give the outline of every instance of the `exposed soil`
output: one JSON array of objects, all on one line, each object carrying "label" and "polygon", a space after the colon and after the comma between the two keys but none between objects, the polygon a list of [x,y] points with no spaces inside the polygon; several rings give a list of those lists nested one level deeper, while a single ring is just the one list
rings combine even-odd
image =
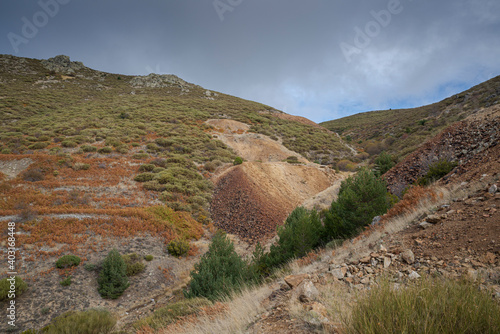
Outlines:
[{"label": "exposed soil", "polygon": [[282,223],[293,209],[308,199],[329,187],[338,178],[332,170],[318,168],[314,166],[294,165],[286,163],[269,163],[247,162],[241,165],[233,167],[217,180],[211,205],[211,212],[215,225],[230,233],[234,234],[251,243],[270,237],[275,233],[276,227]]},{"label": "exposed soil", "polygon": [[276,141],[266,136],[247,132],[250,127],[246,124],[232,120],[219,119],[206,121],[215,128],[215,134],[226,144],[247,161],[241,165],[219,170],[212,179],[215,185],[214,194],[211,203],[211,215],[216,226],[238,236],[246,242],[253,243],[270,238],[274,235],[277,226],[283,223],[290,212],[296,207],[304,203],[311,208],[316,206],[324,207],[326,201],[333,199],[340,184],[339,179],[345,177],[326,167],[308,163],[304,157],[298,157],[298,161],[306,164],[291,164],[281,161],[290,156],[298,156],[295,152],[289,150]]},{"label": "exposed soil", "polygon": [[33,163],[33,160],[28,158],[22,158],[24,159],[19,159],[4,161],[5,160],[0,161],[0,173],[2,173],[7,176],[7,179],[12,179],[22,172],[27,168]]},{"label": "exposed soil", "polygon": [[296,156],[299,162],[308,163],[307,159],[297,153],[286,148],[278,141],[274,140],[267,136],[261,134],[249,133],[250,126],[244,123],[227,119],[216,119],[214,120],[208,120],[206,123],[215,127],[216,131],[214,134],[219,139],[234,150],[242,158],[249,161],[274,162],[282,161],[291,156]]}]

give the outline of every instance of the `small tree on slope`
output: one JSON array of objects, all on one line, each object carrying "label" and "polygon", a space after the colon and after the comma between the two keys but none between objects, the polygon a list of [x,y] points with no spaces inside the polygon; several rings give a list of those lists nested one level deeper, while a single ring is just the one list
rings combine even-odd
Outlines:
[{"label": "small tree on slope", "polygon": [[98,291],[103,298],[116,299],[129,287],[129,282],[126,273],[126,265],[123,259],[117,250],[113,249],[108,254],[104,261],[99,275],[98,282],[99,286]]},{"label": "small tree on slope", "polygon": [[252,276],[248,264],[235,252],[233,243],[222,231],[218,231],[213,238],[208,251],[195,266],[195,270],[190,273],[191,278],[189,290],[185,291],[185,295],[189,298],[198,297],[206,297],[212,301],[228,295],[234,290],[239,291],[245,283],[252,281]]}]

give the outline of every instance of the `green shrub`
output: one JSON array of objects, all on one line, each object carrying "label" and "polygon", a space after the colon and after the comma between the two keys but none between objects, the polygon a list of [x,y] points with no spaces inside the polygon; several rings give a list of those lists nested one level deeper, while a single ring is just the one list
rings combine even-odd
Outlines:
[{"label": "green shrub", "polygon": [[99,284],[98,291],[103,298],[116,299],[129,287],[128,279],[126,273],[126,264],[122,257],[116,249],[114,249],[109,252],[102,265],[102,268],[99,274],[98,283]]},{"label": "green shrub", "polygon": [[82,163],[75,163],[72,168],[73,168],[73,170],[77,171],[82,170],[86,170],[90,169],[90,164]]},{"label": "green shrub", "polygon": [[289,156],[288,158],[287,156],[286,162],[290,163],[291,164],[297,164],[299,163],[298,158],[299,157],[293,156]]},{"label": "green shrub", "polygon": [[154,255],[146,255],[144,258],[145,260],[149,262],[150,261],[152,261],[154,257],[152,256]]},{"label": "green shrub", "polygon": [[167,188],[165,186],[157,182],[159,181],[154,180],[152,181],[148,181],[143,183],[143,188],[147,190],[162,192],[163,191]]},{"label": "green shrub", "polygon": [[112,149],[113,148],[105,146],[107,147],[103,147],[99,149],[98,150],[97,152],[101,154],[108,154],[112,152]]},{"label": "green shrub", "polygon": [[253,280],[253,275],[246,262],[235,252],[233,242],[221,231],[217,231],[212,240],[208,252],[203,255],[200,261],[195,265],[194,270],[190,273],[191,278],[189,289],[185,291],[185,296],[189,298],[200,297],[204,297],[213,301],[227,296],[233,291],[239,291],[246,284],[250,284]]},{"label": "green shrub", "polygon": [[148,158],[149,156],[149,154],[145,153],[136,153],[132,155],[132,158],[135,159],[139,160]]},{"label": "green shrub", "polygon": [[77,143],[73,141],[69,140],[65,140],[61,142],[61,146],[68,148],[73,148],[77,146]]},{"label": "green shrub", "polygon": [[134,177],[134,181],[141,182],[151,181],[156,176],[152,173],[143,173],[139,174]]},{"label": "green shrub", "polygon": [[85,263],[84,265],[84,269],[88,271],[94,271],[96,269],[96,265],[91,263]]},{"label": "green shrub", "polygon": [[152,171],[152,173],[156,173],[155,174],[159,173],[166,170],[164,169],[166,168],[160,167],[155,167]]},{"label": "green shrub", "polygon": [[78,256],[72,255],[64,255],[56,261],[56,267],[61,269],[70,267],[74,266],[78,266],[80,264],[81,260]]},{"label": "green shrub", "polygon": [[25,291],[26,291],[28,287],[27,283],[24,282],[21,277],[17,276],[12,280],[6,277],[0,280],[0,302],[11,297],[9,297],[11,286],[11,281],[12,283],[13,281],[14,285],[15,296],[18,297]]},{"label": "green shrub", "polygon": [[117,148],[116,151],[121,154],[127,154],[129,150],[128,149],[128,148],[124,146],[121,146]]},{"label": "green shrub", "polygon": [[41,331],[45,334],[64,334],[68,333],[89,334],[105,334],[112,333],[117,321],[107,310],[97,309],[92,309],[90,310],[78,312],[72,311],[65,313],[57,317],[47,326]]},{"label": "green shrub", "polygon": [[92,146],[88,145],[84,145],[79,148],[81,148],[83,152],[95,152],[97,151],[97,147]]},{"label": "green shrub", "polygon": [[392,156],[384,151],[374,160],[375,164],[374,173],[376,176],[380,176],[384,174],[394,166],[394,161],[392,160]]},{"label": "green shrub", "polygon": [[367,296],[357,301],[352,312],[352,319],[346,323],[346,333],[445,333],[500,333],[500,306],[486,291],[482,291],[475,284],[466,281],[444,280],[436,278],[425,277],[405,288],[396,289],[386,280],[368,292]]},{"label": "green shrub", "polygon": [[59,283],[63,286],[70,286],[72,282],[71,279],[73,277],[69,276],[67,277]]},{"label": "green shrub", "polygon": [[189,242],[185,240],[181,239],[175,239],[177,240],[172,240],[167,246],[168,253],[174,256],[179,257],[184,255],[189,251],[190,247]]},{"label": "green shrub", "polygon": [[446,159],[441,159],[436,162],[430,165],[427,173],[422,177],[417,180],[417,185],[428,185],[443,177],[453,170],[457,165],[457,163],[450,161]]},{"label": "green shrub", "polygon": [[156,166],[153,164],[144,164],[139,167],[139,172],[150,172],[154,170]]},{"label": "green shrub", "polygon": [[233,165],[238,165],[243,163],[243,159],[240,157],[236,157],[233,162]]},{"label": "green shrub", "polygon": [[337,201],[332,202],[332,204],[324,219],[326,241],[327,240],[352,237],[363,227],[371,223],[372,219],[376,216],[384,214],[388,210],[390,206],[385,182],[373,174],[373,172],[367,169],[362,169],[353,178],[352,176],[342,182]]},{"label": "green shrub", "polygon": [[217,167],[215,163],[213,162],[207,162],[206,164],[205,162],[204,169],[210,172],[214,172],[215,171]]},{"label": "green shrub", "polygon": [[324,229],[316,211],[312,210],[308,210],[302,207],[297,207],[287,218],[284,225],[280,226],[277,231],[278,239],[277,243],[271,246],[270,252],[266,263],[268,267],[275,267],[281,265],[294,258],[303,256],[319,245],[323,237]]},{"label": "green shrub", "polygon": [[145,270],[145,265],[142,261],[141,257],[135,253],[130,253],[132,254],[127,254],[122,256],[123,259],[126,265],[126,275],[129,276],[133,276],[140,273]]},{"label": "green shrub", "polygon": [[213,305],[210,301],[204,298],[194,298],[192,299],[184,299],[174,303],[166,305],[167,306],[155,310],[154,314],[146,318],[140,320],[132,325],[135,329],[139,330],[147,326],[157,330],[165,327],[179,319],[191,315],[196,314],[204,307]]},{"label": "green shrub", "polygon": [[28,146],[29,149],[45,149],[48,145],[48,143],[42,142],[38,142],[34,144]]}]

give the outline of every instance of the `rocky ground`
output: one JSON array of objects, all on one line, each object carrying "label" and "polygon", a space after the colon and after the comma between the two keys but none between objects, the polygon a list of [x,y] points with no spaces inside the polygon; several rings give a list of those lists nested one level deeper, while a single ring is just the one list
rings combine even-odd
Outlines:
[{"label": "rocky ground", "polygon": [[[247,333],[309,333],[322,330],[334,333],[342,333],[341,323],[327,312],[328,298],[324,298],[325,289],[335,286],[336,293],[346,293],[341,297],[347,300],[355,298],[356,293],[373,287],[381,277],[387,277],[396,285],[403,285],[410,281],[420,279],[424,274],[456,279],[464,276],[479,282],[481,288],[490,292],[493,298],[500,298],[500,214],[497,209],[500,203],[500,194],[495,184],[472,195],[465,199],[458,199],[442,206],[434,213],[413,221],[403,230],[395,234],[387,235],[365,249],[368,253],[342,253],[336,256],[336,251],[322,253],[317,261],[297,274],[288,276],[276,284],[275,289],[265,301],[268,311],[262,314],[248,329]],[[297,316],[297,304],[301,314]]]},{"label": "rocky ground", "polygon": [[[451,173],[461,173],[472,168],[462,167],[466,164],[488,149],[497,145],[500,137],[500,107],[494,106],[481,111],[477,114],[473,115],[462,121],[454,124],[426,143],[385,174],[385,178],[388,182],[388,186],[391,192],[399,196],[404,190],[408,186],[414,183],[420,177],[427,173],[429,166],[433,163],[441,159],[457,162],[459,166]],[[499,157],[492,156],[493,160]]]}]

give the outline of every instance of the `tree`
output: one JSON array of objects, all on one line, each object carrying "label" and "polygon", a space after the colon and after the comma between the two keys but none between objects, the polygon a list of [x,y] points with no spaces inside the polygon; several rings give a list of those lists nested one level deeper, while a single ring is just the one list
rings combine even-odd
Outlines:
[{"label": "tree", "polygon": [[393,167],[395,163],[392,159],[392,156],[384,151],[375,159],[375,165],[374,172],[376,176],[380,176],[384,174]]},{"label": "tree", "polygon": [[103,263],[101,271],[99,275],[98,282],[99,286],[98,291],[103,298],[116,299],[130,286],[126,273],[126,264],[122,257],[116,249],[112,249],[108,254]]},{"label": "tree", "polygon": [[327,239],[348,238],[352,236],[361,228],[369,224],[375,216],[384,214],[390,207],[385,181],[375,176],[371,170],[363,169],[353,177],[350,177],[342,182],[337,201],[333,201],[329,211],[326,213],[324,221],[326,231]]},{"label": "tree", "polygon": [[205,297],[210,300],[216,300],[228,295],[233,291],[237,291],[241,289],[245,283],[252,282],[253,280],[252,274],[247,263],[235,252],[234,245],[224,232],[218,231],[213,238],[208,251],[194,267],[194,270],[190,273],[191,279],[189,289],[185,291],[185,296],[189,298],[200,297]]},{"label": "tree", "polygon": [[303,207],[297,207],[287,218],[284,225],[278,228],[277,234],[279,238],[276,245],[272,245],[267,262],[268,267],[274,267],[283,264],[293,258],[304,256],[313,249],[318,246],[322,239],[324,230],[316,210],[308,210]]}]

